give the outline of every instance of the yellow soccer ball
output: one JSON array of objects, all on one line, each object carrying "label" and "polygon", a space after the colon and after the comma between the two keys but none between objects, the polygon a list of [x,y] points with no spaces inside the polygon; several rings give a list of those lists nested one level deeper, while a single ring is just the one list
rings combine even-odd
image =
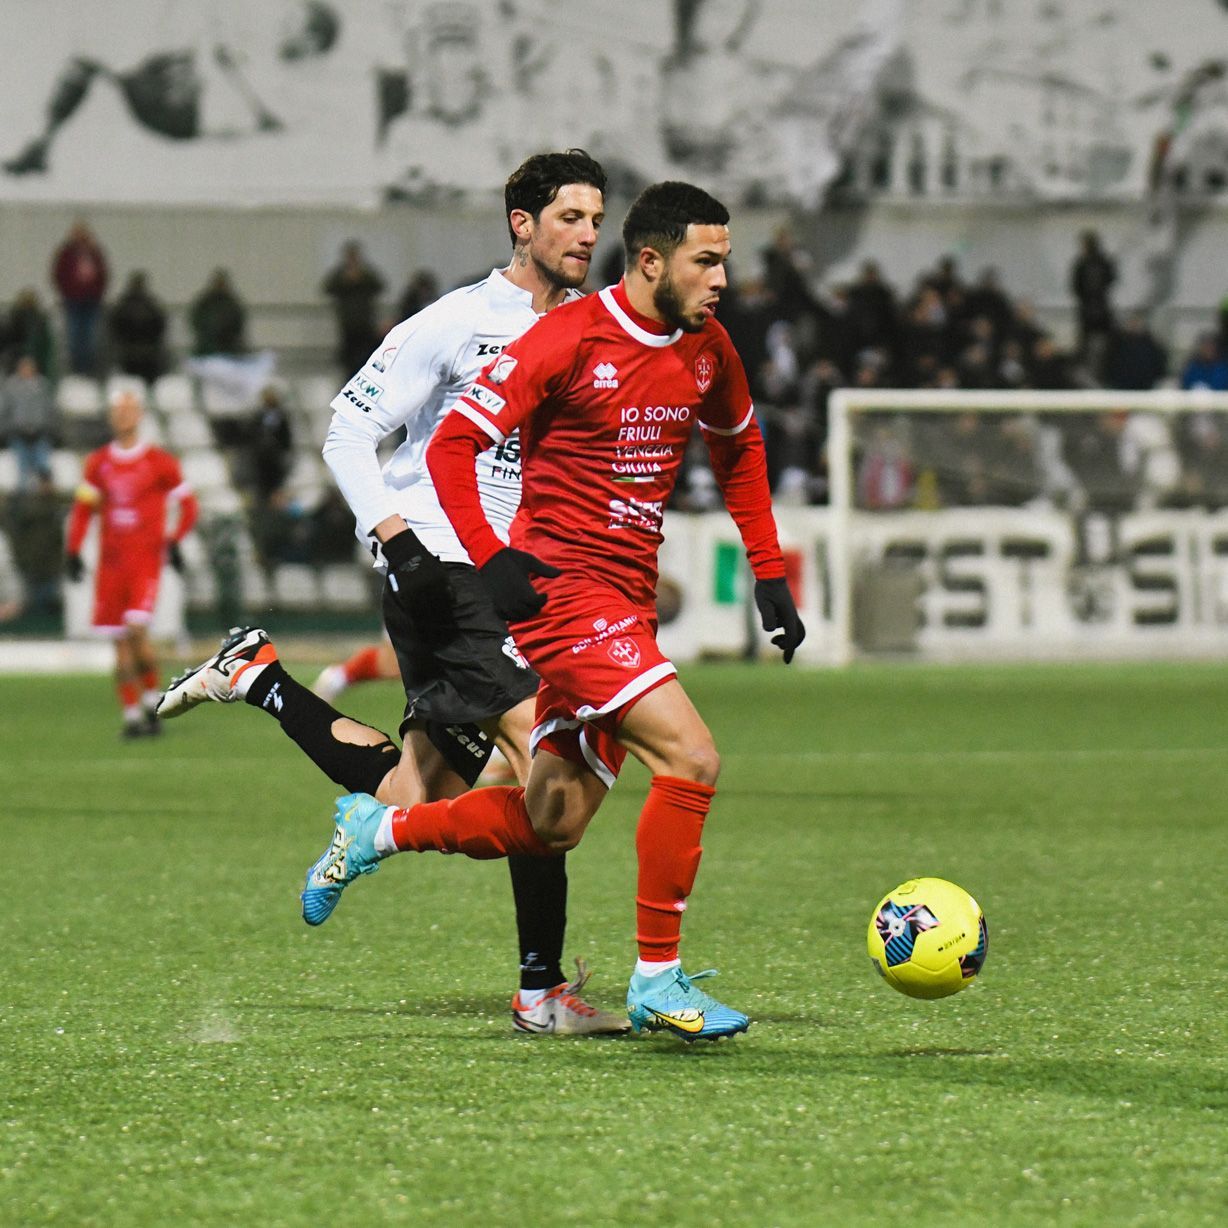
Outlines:
[{"label": "yellow soccer ball", "polygon": [[908,880],[887,895],[876,906],[868,927],[867,948],[874,967],[891,986],[908,996],[923,999],[942,998],[963,990],[976,979],[984,964],[988,949],[987,925],[979,904],[966,890],[943,878],[925,877]]}]

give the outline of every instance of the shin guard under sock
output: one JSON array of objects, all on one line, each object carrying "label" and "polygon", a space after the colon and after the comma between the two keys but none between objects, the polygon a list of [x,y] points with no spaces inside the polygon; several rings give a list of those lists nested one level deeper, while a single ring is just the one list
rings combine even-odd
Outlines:
[{"label": "shin guard under sock", "polygon": [[453,799],[425,803],[393,811],[391,824],[394,843],[400,851],[460,853],[474,859],[496,859],[516,852],[543,858],[556,855],[534,832],[525,807],[523,787],[491,787],[472,791]]},{"label": "shin guard under sock", "polygon": [[277,660],[263,667],[247,691],[245,702],[266,711],[279,722],[283,730],[330,779],[348,791],[375,795],[385,776],[399,762],[399,750],[389,738],[377,745],[363,745],[341,741],[333,736],[332,725],[345,716],[289,675]]},{"label": "shin guard under sock", "polygon": [[639,959],[660,963],[677,958],[682,916],[696,876],[702,851],[700,842],[703,825],[715,792],[713,787],[680,778],[654,775],[636,832],[638,867],[636,906]]}]

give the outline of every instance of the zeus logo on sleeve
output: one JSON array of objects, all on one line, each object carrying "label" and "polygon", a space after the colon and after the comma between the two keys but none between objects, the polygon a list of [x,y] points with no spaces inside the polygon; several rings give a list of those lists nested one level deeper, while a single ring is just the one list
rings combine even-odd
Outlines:
[{"label": "zeus logo on sleeve", "polygon": [[354,376],[346,385],[343,390],[342,395],[363,411],[369,413],[382,396],[384,388],[372,380],[360,374]]}]

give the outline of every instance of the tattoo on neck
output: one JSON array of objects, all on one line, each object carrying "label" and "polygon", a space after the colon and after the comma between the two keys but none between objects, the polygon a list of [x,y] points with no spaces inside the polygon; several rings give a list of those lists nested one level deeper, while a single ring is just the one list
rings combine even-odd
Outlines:
[{"label": "tattoo on neck", "polygon": [[527,267],[528,261],[527,247],[520,247],[517,251],[517,262],[520,267]]}]

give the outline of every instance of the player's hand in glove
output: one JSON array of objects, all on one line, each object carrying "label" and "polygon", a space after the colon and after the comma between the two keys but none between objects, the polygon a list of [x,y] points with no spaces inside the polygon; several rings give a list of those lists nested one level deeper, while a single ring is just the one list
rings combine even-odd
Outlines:
[{"label": "player's hand in glove", "polygon": [[561,571],[529,553],[505,546],[478,569],[492,597],[497,613],[509,622],[522,620],[536,614],[545,603],[546,598],[531,585],[531,576],[557,577]]},{"label": "player's hand in glove", "polygon": [[754,592],[755,601],[765,631],[780,630],[780,634],[772,637],[772,643],[782,650],[784,663],[790,663],[795,651],[805,638],[805,629],[799,616],[786,579],[756,580]]},{"label": "player's hand in glove", "polygon": [[185,562],[179,541],[173,541],[168,542],[167,551],[167,562],[178,574],[183,575],[185,570]]},{"label": "player's hand in glove", "polygon": [[449,586],[446,568],[439,558],[427,550],[412,530],[407,529],[390,537],[380,545],[388,566],[386,586],[396,604],[408,614],[445,608],[449,602]]},{"label": "player's hand in glove", "polygon": [[85,572],[84,562],[79,554],[71,553],[65,556],[64,563],[64,570],[66,578],[71,582],[75,583],[79,582],[84,578]]}]

